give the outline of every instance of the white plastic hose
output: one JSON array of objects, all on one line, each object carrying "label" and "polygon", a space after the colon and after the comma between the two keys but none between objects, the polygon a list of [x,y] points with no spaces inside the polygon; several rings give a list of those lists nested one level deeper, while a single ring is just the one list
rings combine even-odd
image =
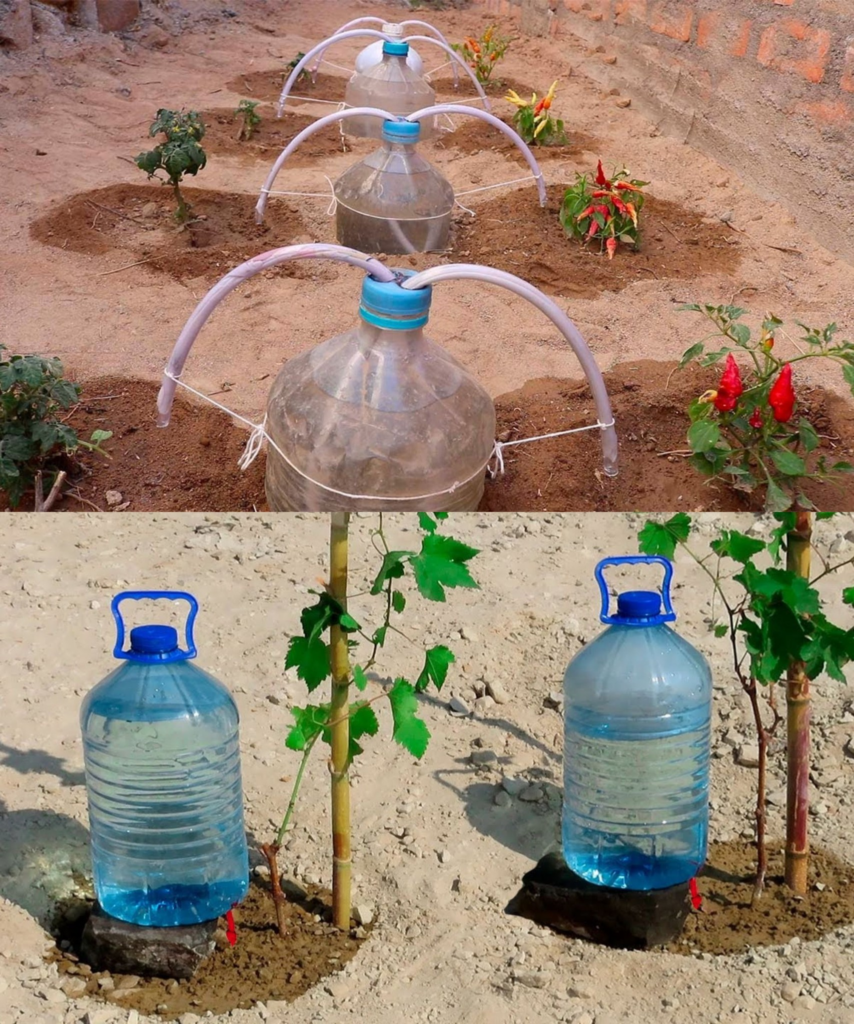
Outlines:
[{"label": "white plastic hose", "polygon": [[363,253],[337,245],[317,243],[281,247],[258,255],[234,268],[214,285],[198,304],[178,337],[165,370],[157,400],[157,425],[162,428],[169,425],[174,397],[177,385],[173,377],[180,377],[191,348],[198,334],[220,301],[239,285],[262,271],[292,260],[320,258],[330,259],[360,267],[380,281],[389,282],[395,280],[395,274],[381,262]]},{"label": "white plastic hose", "polygon": [[[332,36],[336,36],[346,31],[370,24],[377,24],[383,26],[391,23],[386,19],[368,16],[354,19],[341,26]],[[427,30],[447,45],[449,45],[447,39],[438,29],[426,22],[413,19],[408,19],[397,24],[401,37],[406,26],[414,25]],[[321,51],[314,64],[312,75],[316,75],[322,60],[323,52]],[[459,82],[457,65],[453,64],[454,87],[458,88]]]},{"label": "white plastic hose", "polygon": [[529,165],[537,185],[541,208],[545,206],[547,199],[543,175],[530,148],[512,128],[490,113],[464,105],[452,104],[439,104],[418,111],[406,118],[372,107],[349,108],[326,115],[311,123],[294,137],[276,159],[261,189],[255,209],[255,219],[258,224],[263,222],[269,194],[282,167],[287,159],[302,142],[321,129],[329,125],[351,117],[368,115],[381,117],[385,120],[419,120],[440,113],[455,113],[473,116],[485,121],[505,133],[520,149]]},{"label": "white plastic hose", "polygon": [[406,289],[418,289],[443,280],[472,279],[501,286],[525,298],[548,317],[563,334],[579,361],[590,386],[597,412],[598,421],[601,426],[604,473],[612,478],[618,474],[618,442],[609,398],[602,374],[587,344],[575,325],[556,303],[532,285],[517,276],[498,269],[471,264],[452,264],[428,269],[403,280],[400,285]]}]

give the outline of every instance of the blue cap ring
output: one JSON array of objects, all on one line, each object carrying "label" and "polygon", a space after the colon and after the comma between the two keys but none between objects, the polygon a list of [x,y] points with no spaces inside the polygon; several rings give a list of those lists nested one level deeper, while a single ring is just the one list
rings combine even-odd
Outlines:
[{"label": "blue cap ring", "polygon": [[385,40],[383,43],[383,53],[388,55],[403,56],[408,56],[410,48],[408,43],[400,41]]},{"label": "blue cap ring", "polygon": [[414,270],[394,270],[396,280],[389,282],[382,282],[367,274],[363,281],[359,312],[363,320],[375,326],[392,330],[408,330],[424,326],[427,322],[432,298],[432,286],[415,289],[402,288],[401,281],[416,274]]},{"label": "blue cap ring", "polygon": [[420,138],[421,128],[419,121],[399,120],[384,120],[382,128],[382,139],[386,141],[407,144],[416,143]]}]

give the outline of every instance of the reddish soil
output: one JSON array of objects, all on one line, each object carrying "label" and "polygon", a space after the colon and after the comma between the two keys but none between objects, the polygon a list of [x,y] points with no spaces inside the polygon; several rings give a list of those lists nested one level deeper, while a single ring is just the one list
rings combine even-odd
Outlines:
[{"label": "reddish soil", "polygon": [[[725,225],[705,223],[699,216],[673,203],[649,198],[649,220],[656,226],[642,238],[638,253],[622,247],[611,262],[594,245],[584,246],[567,238],[557,218],[562,189],[552,187],[546,208],[539,207],[533,186],[505,193],[478,205],[476,218],[459,214],[451,247],[442,260],[473,262],[518,274],[547,292],[575,298],[593,298],[606,291],[619,291],[635,282],[671,278],[688,280],[708,272],[730,273],[738,263],[737,239]],[[254,223],[255,196],[190,188],[182,189],[196,217],[183,231],[176,228],[172,190],[158,185],[121,184],[77,194],[57,203],[31,225],[31,237],[49,246],[96,256],[120,249],[119,263],[128,267],[139,264],[182,281],[200,278],[211,284],[239,263],[270,248],[309,239],[303,219],[295,207],[281,200],[269,204],[263,225]],[[316,278],[334,273],[327,264],[320,269],[291,262],[275,271],[287,276]]]},{"label": "reddish soil", "polygon": [[[595,431],[505,449],[505,476],[487,483],[481,511],[709,510],[736,511],[761,507],[757,500],[700,476],[687,459],[685,407],[714,380],[714,372],[689,369],[673,375],[675,364],[640,361],[620,365],[605,375],[620,439],[620,473],[612,479],[603,476],[600,439]],[[73,466],[70,489],[56,508],[67,511],[107,509],[106,492],[118,492],[127,511],[264,511],[264,453],[245,472],[236,467],[249,433],[215,408],[177,394],[171,427],[162,430],[154,425],[157,384],[102,377],[85,383],[83,400],[69,421],[84,439],[95,429],[113,430],[113,437],[105,443],[111,459],[85,453]],[[589,390],[585,381],[542,379],[496,399],[499,439],[505,441],[587,425],[596,418]],[[817,388],[803,394],[805,409],[823,438],[822,452],[832,461],[854,459],[851,443],[839,439],[854,437],[854,412],[844,401]],[[840,483],[809,482],[805,491],[819,508],[854,512],[854,479],[842,476]],[[32,508],[32,498],[27,495],[20,508]]]},{"label": "reddish soil", "polygon": [[[697,368],[675,371],[676,364],[642,360],[620,364],[604,375],[610,397],[620,445],[619,475],[611,480],[603,475],[600,439],[596,430],[505,449],[505,476],[488,483],[481,507],[483,511],[607,511],[706,510],[735,511],[762,508],[756,499],[701,476],[687,459],[686,410],[690,401],[718,380],[716,371]],[[548,434],[595,422],[595,411],[587,382],[540,378],[496,399],[499,441]],[[853,459],[854,411],[847,402],[817,387],[800,393],[804,411],[824,440],[816,455],[826,454],[829,462]],[[854,510],[854,478],[845,475],[833,483],[808,482],[804,490],[819,509]]]},{"label": "reddish soil", "polygon": [[[181,231],[174,220],[175,204],[172,189],[156,185],[119,184],[81,193],[56,203],[30,226],[33,238],[49,246],[90,255],[100,255],[123,249],[127,265],[138,263],[182,281],[201,278],[212,284],[236,265],[262,252],[297,240],[305,231],[299,212],[281,201],[269,205],[263,225],[254,224],[255,196],[182,187],[182,192],[192,207],[194,220]],[[302,277],[306,271],[296,262],[276,270],[289,276]]]},{"label": "reddish soil", "polygon": [[[492,152],[514,160],[527,167],[524,157],[512,140],[491,125],[473,118],[465,120],[455,115],[459,125],[454,131],[443,134],[437,144],[444,149],[452,148],[467,156],[482,152]],[[565,144],[533,145],[531,150],[538,162],[579,157],[583,154],[596,154],[601,148],[600,140],[583,132],[573,130],[567,132],[567,140]],[[512,119],[504,118],[505,123],[512,127]]]},{"label": "reddish soil", "polygon": [[565,186],[551,186],[545,208],[539,206],[533,183],[477,205],[475,219],[465,217],[457,227],[451,256],[456,260],[492,266],[520,276],[547,293],[576,298],[592,298],[606,291],[620,291],[632,283],[654,279],[691,280],[711,273],[732,274],[739,264],[738,239],[733,231],[721,223],[707,223],[695,213],[669,201],[648,196],[642,216],[650,228],[642,233],[638,252],[621,245],[612,261],[599,251],[599,244],[584,245],[568,238],[558,218]]},{"label": "reddish soil", "polygon": [[784,850],[777,844],[769,845],[769,868],[763,898],[753,906],[752,897],[756,868],[756,850],[753,843],[737,842],[710,844],[708,860],[698,879],[698,888],[703,900],[701,910],[690,915],[681,936],[669,948],[670,952],[694,955],[697,950],[711,954],[738,954],[762,946],[781,946],[797,936],[803,942],[815,941],[839,928],[849,926],[854,920],[854,866],[819,848],[810,849],[809,884],[806,896],[798,896],[784,884]]},{"label": "reddish soil", "polygon": [[[204,145],[209,154],[237,156],[255,160],[259,157],[265,157],[272,161],[300,131],[314,122],[315,118],[285,110],[281,119],[276,118],[272,106],[257,110],[262,119],[255,128],[250,139],[237,141],[243,118],[235,119],[233,109],[218,109],[202,112],[201,117],[206,129]],[[342,137],[339,128],[333,125],[311,136],[300,145],[288,159],[288,166],[313,165],[320,160],[352,150]]]},{"label": "reddish soil", "polygon": [[[162,1020],[175,1020],[183,1014],[227,1014],[235,1008],[249,1008],[260,1002],[294,1000],[341,969],[355,956],[364,938],[357,938],[355,928],[348,933],[335,929],[330,922],[331,893],[310,885],[307,891],[288,885],[286,907],[287,938],[281,939],[274,925],[274,902],[267,886],[253,884],[245,900],[233,911],[238,941],[232,947],[225,938],[225,922],[217,934],[217,948],[190,979],[180,981],[157,978],[128,978],[105,971],[93,971],[76,955],[89,907],[77,904],[58,924],[59,935],[71,943],[72,951],[52,955],[61,976],[77,976],[86,981],[88,998],[105,999],[111,1006],[158,1016]],[[98,981],[112,978],[116,988],[105,994]]]}]

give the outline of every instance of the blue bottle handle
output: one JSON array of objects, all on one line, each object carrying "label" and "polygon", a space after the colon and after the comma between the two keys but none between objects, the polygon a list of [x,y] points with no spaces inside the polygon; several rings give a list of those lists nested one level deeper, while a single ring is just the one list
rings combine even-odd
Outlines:
[{"label": "blue bottle handle", "polygon": [[675,621],[676,617],[671,601],[670,588],[673,575],[673,566],[671,561],[661,556],[633,555],[629,556],[615,556],[603,559],[597,564],[594,574],[601,594],[602,604],[600,615],[600,620],[608,625],[623,621],[617,616],[608,615],[610,602],[608,590],[603,571],[605,567],[612,565],[637,564],[658,564],[664,567],[664,577],[662,587],[662,599],[665,611],[655,619],[660,622]]},{"label": "blue bottle handle", "polygon": [[158,591],[126,591],[114,596],[111,603],[111,610],[117,626],[117,638],[113,653],[115,658],[128,660],[131,652],[124,650],[126,629],[119,607],[124,600],[153,599],[184,600],[188,602],[190,608],[185,627],[185,639],[186,649],[175,652],[181,656],[171,660],[191,659],[196,657],[197,651],[193,635],[193,627],[198,611],[198,603],[194,596],[186,592]]}]

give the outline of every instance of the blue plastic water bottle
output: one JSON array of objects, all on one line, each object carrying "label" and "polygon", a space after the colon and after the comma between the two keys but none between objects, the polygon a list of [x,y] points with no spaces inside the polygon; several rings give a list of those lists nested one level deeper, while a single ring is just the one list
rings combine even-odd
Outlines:
[{"label": "blue plastic water bottle", "polygon": [[[576,655],[567,668],[564,684],[565,727],[563,844],[566,863],[578,875],[596,885],[637,890],[665,888],[691,879],[705,862],[707,847],[712,677],[707,661],[697,650],[666,624],[676,619],[669,596],[673,565],[661,557],[629,556],[603,559],[594,571],[602,596],[601,620],[609,627]],[[618,595],[616,615],[609,615],[609,596],[603,573],[605,566],[654,562],[664,566],[663,592],[631,591]]]},{"label": "blue plastic water bottle", "polygon": [[[225,685],[189,662],[196,656],[192,627],[199,607],[194,597],[184,592],[134,591],[115,595],[111,606],[118,632],[114,655],[125,662],[89,692],[81,708],[95,891],[101,907],[112,916],[134,924],[163,927],[213,920],[243,898],[248,890],[248,857],[243,815],[237,707]],[[118,605],[128,599],[186,600],[190,606],[185,631],[185,649],[180,649],[177,630],[167,625],[145,625],[130,630],[130,649],[124,650],[125,627]]]}]

